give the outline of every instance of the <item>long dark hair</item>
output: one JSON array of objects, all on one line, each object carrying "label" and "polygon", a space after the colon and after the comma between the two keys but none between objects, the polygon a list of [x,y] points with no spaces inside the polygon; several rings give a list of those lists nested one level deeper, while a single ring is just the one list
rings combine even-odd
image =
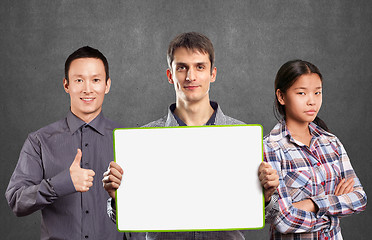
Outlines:
[{"label": "long dark hair", "polygon": [[[295,82],[301,75],[305,74],[309,74],[313,73],[318,75],[322,82],[323,81],[322,76],[319,70],[316,66],[309,62],[297,59],[295,60],[289,61],[282,65],[278,71],[275,80],[275,93],[276,93],[278,89],[284,94]],[[278,121],[279,120],[286,117],[285,106],[280,104],[276,95],[275,95],[274,114]],[[327,131],[329,131],[328,127],[323,120],[322,121],[317,115],[313,122],[320,127]]]}]

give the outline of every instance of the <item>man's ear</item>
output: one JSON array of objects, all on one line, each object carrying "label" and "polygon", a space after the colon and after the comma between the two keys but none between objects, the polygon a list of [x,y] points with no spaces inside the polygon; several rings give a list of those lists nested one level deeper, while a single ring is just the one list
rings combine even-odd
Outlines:
[{"label": "man's ear", "polygon": [[105,94],[109,93],[111,85],[111,80],[109,77],[106,82],[106,85]]},{"label": "man's ear", "polygon": [[168,82],[171,84],[174,84],[173,78],[172,74],[171,69],[168,68],[166,72],[167,78],[168,78]]},{"label": "man's ear", "polygon": [[69,83],[67,79],[65,77],[63,80],[63,86],[66,93],[69,93],[69,89],[68,86],[69,88]]},{"label": "man's ear", "polygon": [[281,105],[285,105],[284,94],[279,90],[281,89],[277,89],[276,92],[276,96],[278,100]]},{"label": "man's ear", "polygon": [[217,69],[218,68],[214,67],[211,74],[211,81],[209,82],[215,82],[216,79]]}]

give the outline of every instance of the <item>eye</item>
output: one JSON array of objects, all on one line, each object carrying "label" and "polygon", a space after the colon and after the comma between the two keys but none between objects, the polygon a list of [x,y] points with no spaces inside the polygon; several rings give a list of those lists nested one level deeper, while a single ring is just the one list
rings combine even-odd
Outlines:
[{"label": "eye", "polygon": [[186,69],[186,67],[184,66],[177,66],[176,70],[178,71],[182,71]]},{"label": "eye", "polygon": [[314,94],[316,95],[321,95],[321,93],[323,92],[319,91]]},{"label": "eye", "polygon": [[301,95],[305,95],[305,93],[303,92],[299,92],[296,94]]},{"label": "eye", "polygon": [[205,67],[204,65],[198,65],[197,68],[198,70],[202,70],[206,68]]},{"label": "eye", "polygon": [[98,81],[99,83],[100,79],[96,78],[92,80],[94,81],[93,82],[97,83]]},{"label": "eye", "polygon": [[79,83],[84,81],[81,79],[76,79],[75,81]]}]

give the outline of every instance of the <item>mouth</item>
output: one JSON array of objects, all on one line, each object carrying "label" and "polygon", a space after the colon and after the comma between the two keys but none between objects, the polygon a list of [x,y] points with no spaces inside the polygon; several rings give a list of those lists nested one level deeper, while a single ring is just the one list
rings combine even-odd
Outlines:
[{"label": "mouth", "polygon": [[316,110],[309,110],[304,112],[309,115],[313,115],[316,114]]},{"label": "mouth", "polygon": [[93,102],[95,98],[93,97],[82,97],[84,98],[80,98],[83,102],[88,103],[92,102],[92,100]]},{"label": "mouth", "polygon": [[197,88],[200,86],[184,86],[185,89],[192,90]]}]

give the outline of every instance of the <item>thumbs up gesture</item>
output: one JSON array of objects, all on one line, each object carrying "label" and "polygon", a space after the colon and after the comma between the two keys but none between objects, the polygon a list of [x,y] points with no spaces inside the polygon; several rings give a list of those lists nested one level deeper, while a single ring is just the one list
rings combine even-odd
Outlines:
[{"label": "thumbs up gesture", "polygon": [[80,167],[81,157],[82,157],[82,153],[80,149],[77,149],[77,153],[74,160],[71,165],[69,171],[70,169],[70,175],[74,186],[76,191],[81,192],[85,192],[89,190],[89,189],[93,184],[93,177],[96,173],[92,170],[88,169],[84,169]]}]

